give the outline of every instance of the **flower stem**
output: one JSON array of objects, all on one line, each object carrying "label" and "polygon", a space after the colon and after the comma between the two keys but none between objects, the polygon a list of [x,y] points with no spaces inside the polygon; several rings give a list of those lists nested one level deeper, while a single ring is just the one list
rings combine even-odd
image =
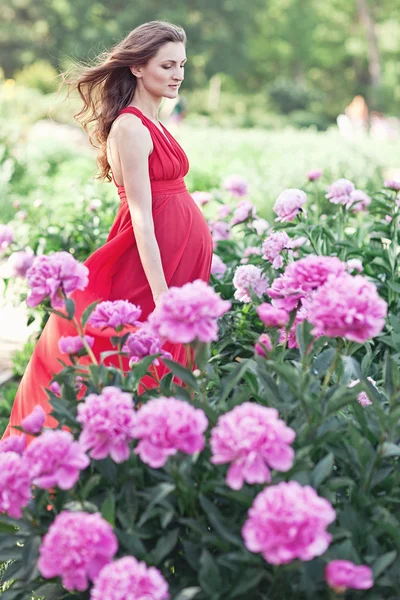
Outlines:
[{"label": "flower stem", "polygon": [[322,389],[322,391],[324,394],[330,382],[331,378],[337,367],[338,362],[343,345],[343,340],[344,339],[340,338],[337,344],[335,357],[333,362],[326,374],[324,379]]},{"label": "flower stem", "polygon": [[85,338],[83,330],[79,322],[76,318],[75,316],[71,319],[74,324],[85,348],[87,352],[93,363],[94,364],[98,365],[98,362],[91,348]]}]

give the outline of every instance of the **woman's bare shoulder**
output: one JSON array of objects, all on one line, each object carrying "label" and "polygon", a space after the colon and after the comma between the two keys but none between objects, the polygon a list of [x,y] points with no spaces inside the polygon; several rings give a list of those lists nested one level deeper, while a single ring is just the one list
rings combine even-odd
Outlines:
[{"label": "woman's bare shoulder", "polygon": [[143,152],[149,155],[153,149],[153,145],[150,133],[148,129],[136,115],[129,113],[124,113],[115,120],[110,131],[107,142],[108,148],[113,147],[119,151],[126,149],[131,152]]},{"label": "woman's bare shoulder", "polygon": [[146,126],[144,125],[139,117],[131,113],[124,113],[119,115],[112,125],[110,133],[114,134],[117,138],[121,139],[124,138],[147,139],[151,140],[150,132]]}]

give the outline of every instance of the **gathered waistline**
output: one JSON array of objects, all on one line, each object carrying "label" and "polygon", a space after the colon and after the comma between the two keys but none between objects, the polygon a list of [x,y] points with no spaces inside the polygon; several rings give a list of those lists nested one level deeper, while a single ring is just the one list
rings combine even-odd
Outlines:
[{"label": "gathered waistline", "polygon": [[[172,180],[150,181],[152,197],[184,192],[188,190],[187,189],[185,183],[184,178],[180,178]],[[126,202],[127,200],[126,192],[124,186],[117,186],[118,192],[121,202]]]}]

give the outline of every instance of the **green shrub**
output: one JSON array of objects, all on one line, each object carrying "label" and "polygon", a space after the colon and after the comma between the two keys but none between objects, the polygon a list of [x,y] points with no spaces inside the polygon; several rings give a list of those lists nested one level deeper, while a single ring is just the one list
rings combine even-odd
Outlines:
[{"label": "green shrub", "polygon": [[320,115],[307,111],[296,110],[291,112],[289,116],[289,123],[297,128],[314,128],[319,131],[325,131],[328,127],[330,123],[326,118]]},{"label": "green shrub", "polygon": [[49,94],[55,92],[59,85],[59,78],[56,69],[47,61],[42,60],[26,66],[15,74],[15,80],[18,85],[28,88],[35,89],[44,94]]},{"label": "green shrub", "polygon": [[273,102],[278,111],[284,114],[288,114],[294,111],[307,109],[310,103],[315,97],[315,93],[309,90],[309,88],[304,84],[298,83],[291,79],[279,78],[270,85],[268,91]]}]

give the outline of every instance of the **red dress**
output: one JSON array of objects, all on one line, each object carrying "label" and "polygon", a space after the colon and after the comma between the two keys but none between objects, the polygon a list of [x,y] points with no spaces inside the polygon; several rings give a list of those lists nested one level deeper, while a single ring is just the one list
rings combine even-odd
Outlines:
[{"label": "red dress", "polygon": [[[209,228],[200,210],[185,187],[184,179],[189,167],[187,156],[173,136],[163,127],[163,132],[136,108],[128,107],[119,113],[131,113],[137,116],[149,130],[153,144],[153,150],[149,158],[149,167],[152,195],[152,209],[156,238],[159,246],[164,273],[168,287],[175,286],[179,287],[198,278],[209,282],[213,248]],[[84,263],[89,268],[89,283],[86,289],[73,295],[78,317],[93,300],[110,300],[125,299],[142,308],[142,321],[155,309],[151,290],[141,263],[135,238],[125,191],[122,186],[117,186],[120,199],[120,205],[106,243],[92,254]],[[62,369],[59,358],[68,363],[68,357],[58,351],[58,341],[61,336],[77,335],[75,328],[70,322],[52,314],[42,332],[18,389],[10,417],[10,422],[3,437],[20,433],[11,426],[20,425],[23,418],[29,414],[40,403],[48,414],[51,410],[46,391],[54,374]],[[87,326],[86,333],[95,337],[93,351],[98,360],[101,352],[112,349],[109,338],[113,331],[102,331]],[[186,351],[183,345],[166,343],[163,348],[171,353],[175,361],[186,364]],[[55,427],[56,421],[48,415],[44,426]],[[161,362],[157,372],[160,378],[167,369]],[[106,363],[118,365],[116,357],[110,357]],[[124,368],[128,369],[128,360],[124,357]],[[83,357],[80,362],[87,363],[89,358]]]}]

